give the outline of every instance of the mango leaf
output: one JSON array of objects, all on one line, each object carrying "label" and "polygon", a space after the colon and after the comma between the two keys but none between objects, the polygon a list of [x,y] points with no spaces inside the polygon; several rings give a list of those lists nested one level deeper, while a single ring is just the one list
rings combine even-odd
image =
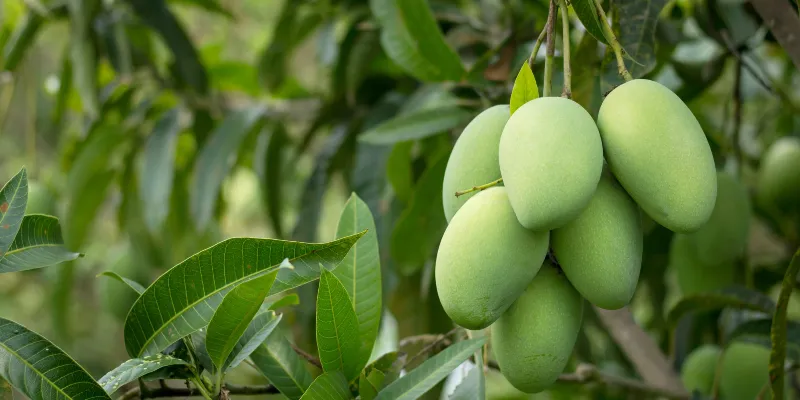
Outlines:
[{"label": "mango leaf", "polygon": [[391,185],[396,197],[405,203],[409,202],[413,193],[413,183],[412,158],[411,153],[414,143],[410,142],[401,142],[394,145],[387,161],[387,179]]},{"label": "mango leaf", "polygon": [[771,315],[775,309],[775,303],[765,294],[742,287],[737,286],[733,286],[717,291],[685,296],[669,311],[667,319],[674,326],[680,319],[684,315],[689,312],[696,311],[703,311],[720,309],[728,307],[738,309],[750,310],[763,312]]},{"label": "mango leaf", "polygon": [[427,360],[418,367],[392,383],[378,393],[376,400],[412,400],[420,397],[443,379],[485,343],[486,338],[477,338],[453,344],[435,356]]},{"label": "mango leaf", "polygon": [[347,255],[337,267],[333,270],[333,274],[341,281],[351,300],[358,322],[361,347],[359,365],[366,365],[379,331],[382,307],[381,303],[382,295],[381,270],[377,234],[374,219],[366,203],[353,192],[342,210],[338,224],[336,238],[348,236],[358,232],[366,231],[365,235],[351,248]]},{"label": "mango leaf", "polygon": [[295,50],[310,34],[314,32],[322,21],[320,13],[314,7],[303,7],[287,2],[283,6],[272,34],[272,39],[262,53],[258,61],[259,77],[269,91],[278,91],[287,80],[287,64]]},{"label": "mango leaf", "polygon": [[787,338],[787,314],[790,297],[797,281],[797,276],[800,269],[800,248],[795,253],[785,273],[775,311],[771,329],[771,337],[772,347],[769,365],[769,375],[772,388],[773,398],[780,399],[784,398],[783,394],[784,388],[784,365],[786,356]]},{"label": "mango leaf", "polygon": [[299,297],[296,293],[292,293],[274,300],[266,299],[268,300],[264,303],[269,306],[267,308],[271,310],[276,310],[281,308],[290,306],[299,305],[300,301]]},{"label": "mango leaf", "polygon": [[180,339],[207,325],[223,296],[236,285],[276,267],[287,258],[295,266],[294,270],[284,269],[279,272],[270,294],[276,294],[318,279],[321,265],[327,269],[332,269],[364,233],[354,235],[324,244],[313,244],[267,239],[234,238],[226,240],[196,254],[169,270],[155,281],[134,304],[126,320],[124,330],[126,348],[133,357],[155,354]]},{"label": "mango leaf", "polygon": [[291,143],[288,138],[285,128],[281,123],[275,123],[271,129],[266,129],[260,134],[256,147],[254,163],[254,169],[259,178],[267,212],[275,234],[279,238],[284,237],[282,218],[283,198],[282,172],[284,164],[285,152]]},{"label": "mango leaf", "polygon": [[361,343],[359,337],[359,326],[356,314],[346,289],[333,273],[323,270],[320,280],[317,299],[316,322],[316,337],[320,361],[325,372],[342,371],[349,382],[357,376],[367,361],[361,356]]},{"label": "mango leaf", "polygon": [[[773,322],[773,318],[759,318],[746,321],[738,325],[730,334],[726,336],[726,342],[729,344],[736,341],[743,341],[760,344],[768,348],[772,348],[771,333]],[[786,346],[787,356],[796,362],[800,362],[800,322],[787,320],[786,337]]]},{"label": "mango leaf", "polygon": [[64,246],[60,225],[57,218],[49,216],[33,214],[24,217],[14,240],[5,255],[0,261],[0,273],[4,272],[21,271],[45,267],[77,259],[81,254],[68,251]]},{"label": "mango leaf", "polygon": [[282,333],[276,330],[271,333],[267,338],[251,355],[251,359],[254,365],[270,382],[274,386],[285,396],[292,400],[299,399],[311,384],[313,379],[310,373],[304,366],[305,362],[293,349],[291,344]]},{"label": "mango leaf", "polygon": [[105,276],[123,283],[127,285],[130,289],[134,291],[140,295],[147,289],[145,287],[137,282],[130,279],[124,277],[115,272],[111,271],[104,271],[97,276]]},{"label": "mango leaf", "polygon": [[217,0],[170,0],[170,3],[175,3],[195,6],[208,12],[217,14],[222,15],[229,18],[234,18],[233,14],[222,6]]},{"label": "mango leaf", "polygon": [[138,359],[132,359],[128,360],[103,376],[98,382],[109,395],[115,392],[124,385],[134,381],[160,369],[177,365],[189,367],[189,364],[184,360],[161,354],[151,356]]},{"label": "mango leaf", "polygon": [[282,318],[282,315],[276,315],[273,311],[258,313],[250,323],[244,333],[239,339],[233,350],[229,356],[225,364],[225,370],[236,368],[239,364],[250,356],[266,339],[273,331]]},{"label": "mango leaf", "polygon": [[586,29],[587,32],[597,40],[607,45],[608,43],[605,37],[595,5],[594,0],[572,0],[570,4],[581,22]]},{"label": "mango leaf", "polygon": [[27,52],[32,46],[34,40],[43,26],[44,18],[40,13],[33,11],[29,11],[15,29],[11,37],[3,47],[2,55],[0,67],[0,71],[14,71],[22,60]]},{"label": "mango leaf", "polygon": [[[373,371],[368,375],[362,372],[359,378],[358,385],[360,398],[363,400],[374,400],[381,388],[383,373],[379,371]],[[371,376],[373,380],[369,380]]]},{"label": "mango leaf", "polygon": [[206,340],[207,330],[203,328],[191,334],[190,336],[194,351],[197,364],[203,369],[212,373],[215,371],[215,367],[214,363],[211,359],[211,357],[208,353],[206,345]]},{"label": "mango leaf", "polygon": [[27,205],[28,191],[28,184],[26,171],[23,167],[19,172],[0,189],[0,257],[3,257],[12,245],[21,226]]},{"label": "mango leaf", "polygon": [[333,372],[326,372],[316,378],[308,389],[301,398],[301,400],[348,400],[352,398],[347,380],[340,370]]},{"label": "mango leaf", "polygon": [[476,400],[485,398],[485,384],[483,380],[482,366],[473,366],[456,387],[452,393],[448,396],[448,400]]},{"label": "mango leaf", "polygon": [[381,44],[384,50],[393,61],[415,77],[423,81],[460,81],[464,76],[466,72],[457,53],[446,43],[430,8],[427,0],[370,0],[370,5],[372,12],[381,26]]},{"label": "mango leaf", "polygon": [[109,396],[90,374],[59,348],[43,337],[12,321],[0,317],[0,377],[8,381],[16,389],[32,400],[67,399],[83,400],[96,399],[110,400]]},{"label": "mango leaf", "polygon": [[73,79],[81,99],[84,112],[91,118],[97,117],[100,109],[97,85],[97,61],[92,39],[92,19],[93,7],[98,2],[81,0],[66,0],[70,16],[70,58],[72,63]]},{"label": "mango leaf", "polygon": [[217,368],[224,371],[224,364],[255,316],[273,284],[278,274],[282,268],[294,268],[285,260],[279,268],[269,273],[257,277],[240,284],[227,293],[212,317],[209,323],[206,336],[206,349],[212,361]]},{"label": "mango leaf", "polygon": [[359,141],[374,144],[388,144],[425,138],[442,132],[451,130],[467,122],[471,118],[472,114],[456,106],[444,106],[439,108],[424,109],[402,114],[373,128],[359,136]]},{"label": "mango leaf", "polygon": [[174,166],[177,138],[180,128],[180,109],[176,107],[163,114],[154,126],[153,131],[146,140],[143,151],[139,184],[139,191],[146,225],[152,233],[156,233],[163,223],[169,212],[170,197],[172,190],[174,174]]},{"label": "mango leaf", "polygon": [[264,112],[264,107],[257,105],[253,107],[232,111],[214,131],[198,154],[193,171],[193,183],[190,194],[190,209],[198,230],[204,230],[212,218],[220,187],[233,165],[236,153],[247,135],[255,129]]},{"label": "mango leaf", "polygon": [[510,100],[510,111],[512,115],[519,108],[526,103],[539,97],[538,87],[534,76],[529,64],[526,61],[522,66],[515,80]]},{"label": "mango leaf", "polygon": [[628,70],[634,78],[639,78],[650,72],[656,66],[655,39],[656,26],[659,14],[666,4],[667,0],[620,0],[614,3],[618,10],[618,19],[623,22],[619,25],[620,33],[618,39],[629,57],[633,59],[634,63],[628,63]]}]

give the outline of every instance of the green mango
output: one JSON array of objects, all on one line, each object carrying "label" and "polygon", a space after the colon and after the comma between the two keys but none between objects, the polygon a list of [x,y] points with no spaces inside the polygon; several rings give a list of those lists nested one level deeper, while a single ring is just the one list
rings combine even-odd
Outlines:
[{"label": "green mango", "polygon": [[47,186],[35,180],[28,180],[28,199],[25,214],[41,214],[52,215],[55,213],[56,203],[55,196]]},{"label": "green mango", "polygon": [[592,118],[577,102],[560,97],[542,97],[524,104],[510,118],[504,129],[500,140],[499,157],[501,174],[508,191],[510,202],[519,221],[524,227],[536,231],[552,230],[560,227],[578,216],[590,201],[599,181],[603,166],[602,143],[596,126]]},{"label": "green mango", "polygon": [[536,393],[546,389],[552,385],[563,371],[572,353],[581,326],[584,301],[565,276],[548,261],[544,262],[539,272],[524,292],[517,300],[491,327],[491,342],[493,353],[504,376],[517,389],[527,393]]},{"label": "green mango", "polygon": [[608,172],[604,172],[589,204],[577,218],[551,233],[551,246],[560,265],[568,279],[581,295],[594,305],[606,309],[618,309],[628,304],[634,295],[642,266],[643,234],[639,207]]},{"label": "green mango", "polygon": [[629,194],[650,217],[663,226],[675,232],[687,233],[698,230],[710,217],[715,204],[717,187],[715,166],[711,150],[700,124],[689,109],[677,95],[659,83],[642,79],[637,79],[625,83],[613,90],[601,104],[597,120],[606,159],[612,172]]},{"label": "green mango", "polygon": [[751,206],[746,187],[729,173],[719,172],[717,176],[718,189],[714,209],[708,222],[697,231],[689,235],[695,246],[695,252],[699,260],[705,264],[724,263],[731,263],[742,256],[746,250],[749,234],[751,215]]},{"label": "green mango", "polygon": [[681,370],[681,379],[686,389],[691,392],[697,391],[706,396],[711,395],[713,389],[718,361],[722,351],[717,345],[702,345],[690,353],[683,363]]},{"label": "green mango", "polygon": [[759,167],[757,189],[757,201],[764,207],[775,207],[782,210],[800,209],[800,137],[783,137],[774,142],[764,154]]},{"label": "green mango", "polygon": [[548,250],[549,232],[533,232],[524,228],[518,223],[511,207],[504,187],[493,187],[476,194],[459,209],[446,229],[438,249],[435,267],[435,279],[438,295],[445,311],[455,323],[465,328],[475,330],[486,328],[499,318],[523,292],[539,270]]},{"label": "green mango", "polygon": [[458,210],[475,192],[456,197],[455,192],[460,191],[491,182],[500,178],[499,153],[499,142],[504,127],[510,116],[510,110],[508,105],[498,105],[487,109],[474,118],[466,127],[457,140],[449,157],[444,175],[443,188],[443,203],[446,220],[449,222]]},{"label": "green mango", "polygon": [[682,234],[675,234],[672,240],[669,252],[669,267],[675,271],[680,289],[683,295],[690,295],[718,290],[735,283],[735,271],[733,263],[721,263],[707,264],[702,262],[697,256],[695,249],[695,245],[689,236]]},{"label": "green mango", "polygon": [[505,377],[498,371],[490,369],[485,374],[485,400],[528,400],[531,395],[520,391],[511,385]]},{"label": "green mango", "polygon": [[[728,345],[723,354],[720,369],[720,376],[719,387],[720,393],[725,400],[751,400],[759,398],[759,394],[764,386],[769,382],[768,368],[769,364],[770,350],[762,345],[742,342],[735,342]],[[771,391],[767,389],[762,399],[767,400],[772,398]]]}]

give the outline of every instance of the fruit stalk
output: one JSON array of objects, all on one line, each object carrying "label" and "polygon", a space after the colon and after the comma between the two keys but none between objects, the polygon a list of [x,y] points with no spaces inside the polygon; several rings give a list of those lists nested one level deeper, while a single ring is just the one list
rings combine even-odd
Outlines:
[{"label": "fruit stalk", "polygon": [[622,51],[622,47],[614,34],[611,26],[608,21],[608,19],[603,9],[601,0],[594,0],[594,1],[599,18],[601,22],[603,32],[606,39],[609,43],[615,55],[618,66],[618,73],[627,81],[633,80],[632,76],[625,66]]},{"label": "fruit stalk", "polygon": [[460,191],[455,192],[455,197],[459,197],[466,194],[477,191],[481,191],[489,188],[499,184],[503,182],[503,177],[493,181],[482,185],[472,187],[472,188]]},{"label": "fruit stalk", "polygon": [[528,61],[530,67],[532,71],[534,66],[535,58],[538,53],[541,46],[546,36],[547,26],[545,26],[540,33],[536,41],[533,49]]},{"label": "fruit stalk", "polygon": [[562,97],[571,98],[572,95],[571,90],[571,75],[572,77],[570,61],[570,27],[567,7],[565,0],[558,0],[562,23],[563,60],[564,80],[564,84],[562,93]]},{"label": "fruit stalk", "polygon": [[549,13],[546,28],[546,34],[547,38],[546,45],[546,51],[544,79],[543,97],[550,96],[551,92],[553,68],[554,57],[555,23],[555,0],[550,0]]}]

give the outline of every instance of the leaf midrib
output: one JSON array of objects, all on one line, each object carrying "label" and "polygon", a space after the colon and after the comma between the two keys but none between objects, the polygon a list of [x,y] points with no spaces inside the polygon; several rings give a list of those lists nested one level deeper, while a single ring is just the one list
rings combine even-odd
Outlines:
[{"label": "leaf midrib", "polygon": [[36,245],[21,247],[16,248],[7,252],[6,255],[9,255],[18,253],[23,252],[28,250],[32,250],[40,248],[53,247],[64,247],[64,245],[62,244],[36,244]]}]

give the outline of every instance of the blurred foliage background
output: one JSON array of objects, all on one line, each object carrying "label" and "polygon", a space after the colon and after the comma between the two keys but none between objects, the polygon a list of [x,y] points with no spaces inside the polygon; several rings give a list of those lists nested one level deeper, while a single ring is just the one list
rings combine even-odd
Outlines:
[{"label": "blurred foliage background", "polygon": [[[374,14],[394,2],[347,0],[3,0],[0,7],[0,175],[6,179],[26,165],[32,183],[28,212],[53,213],[63,221],[67,245],[86,254],[76,262],[43,270],[6,274],[0,282],[0,313],[49,337],[98,376],[126,360],[121,327],[133,299],[120,283],[95,276],[109,269],[145,284],[194,253],[228,237],[249,236],[314,241],[333,240],[340,209],[353,190],[368,203],[375,216],[381,248],[386,310],[382,337],[387,348],[396,348],[401,337],[450,331],[452,324],[440,307],[432,282],[433,254],[446,224],[441,208],[441,181],[447,156],[458,133],[474,115],[491,104],[507,103],[516,71],[528,57],[547,16],[547,2],[520,0],[414,0],[412,7],[430,7],[447,44],[456,51],[466,69],[462,79],[450,79],[437,52],[417,47],[404,63],[386,48],[399,38],[385,34]],[[627,1],[613,14],[619,19],[648,15],[628,66],[635,75],[659,81],[680,95],[702,123],[721,168],[735,174],[752,189],[761,155],[775,139],[800,132],[800,78],[794,65],[749,3],[733,0]],[[767,293],[782,277],[790,252],[800,242],[796,215],[777,216],[754,209],[747,255],[737,263],[734,281]],[[642,279],[632,308],[638,323],[669,350],[666,310],[682,295],[667,257],[673,233],[653,224],[647,231]],[[595,116],[603,95],[620,81],[610,57],[574,17],[571,31],[574,99]],[[589,311],[575,358],[631,376],[632,367]],[[678,327],[673,355],[678,365],[690,349],[718,337],[715,314]],[[299,347],[313,348],[314,289],[309,284],[299,289],[300,306],[287,313]],[[561,91],[561,53],[558,49],[553,92]],[[534,73],[541,79],[544,48],[540,49]],[[416,32],[421,37],[436,37],[435,32]],[[257,380],[255,372],[241,380]]]}]

